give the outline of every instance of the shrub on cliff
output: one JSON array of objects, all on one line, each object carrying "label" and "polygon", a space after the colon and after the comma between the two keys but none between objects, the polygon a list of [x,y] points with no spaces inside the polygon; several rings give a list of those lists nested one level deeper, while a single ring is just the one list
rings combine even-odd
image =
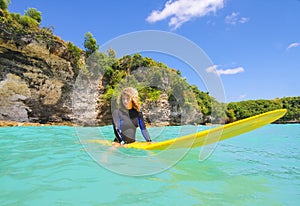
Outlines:
[{"label": "shrub on cliff", "polygon": [[42,21],[41,11],[40,13],[38,10],[34,8],[30,8],[26,10],[24,16],[27,16],[33,19],[39,23]]},{"label": "shrub on cliff", "polygon": [[34,19],[29,16],[25,15],[23,17],[22,15],[19,19],[19,22],[26,28],[24,29],[28,28],[30,29],[37,28],[38,28],[39,24],[39,22],[38,22]]},{"label": "shrub on cliff", "polygon": [[86,50],[86,56],[88,57],[95,52],[98,51],[99,47],[99,45],[98,45],[96,40],[90,32],[87,32],[84,36],[84,47]]},{"label": "shrub on cliff", "polygon": [[10,0],[0,0],[0,9],[5,10],[7,10],[10,3]]},{"label": "shrub on cliff", "polygon": [[41,13],[35,9],[31,8],[26,11],[24,15],[20,15],[19,13],[10,13],[7,11],[3,12],[1,18],[0,16],[1,29],[5,31],[6,33],[6,37],[14,39],[14,37],[23,34],[27,34],[40,31],[44,30],[39,28],[39,27],[41,19]]},{"label": "shrub on cliff", "polygon": [[67,45],[67,49],[68,53],[66,54],[68,59],[72,59],[73,61],[71,62],[74,62],[76,67],[78,68],[82,68],[83,66],[81,61],[80,61],[81,59],[82,51],[79,47],[75,46],[72,42],[68,42]]}]

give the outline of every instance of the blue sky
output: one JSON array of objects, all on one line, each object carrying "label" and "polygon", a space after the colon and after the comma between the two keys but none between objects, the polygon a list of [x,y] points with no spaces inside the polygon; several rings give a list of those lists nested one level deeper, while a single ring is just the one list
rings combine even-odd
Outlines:
[{"label": "blue sky", "polygon": [[[70,41],[83,49],[84,33],[91,32],[100,46],[105,43],[121,35],[142,30],[155,30],[171,32],[184,37],[198,45],[209,57],[213,63],[213,67],[207,70],[216,72],[221,77],[227,102],[254,99],[271,99],[289,96],[300,96],[300,85],[299,81],[300,73],[300,0],[275,0],[271,1],[253,0],[169,0],[130,0],[122,1],[112,0],[108,1],[90,0],[81,1],[75,0],[53,0],[49,1],[31,0],[11,0],[9,11],[23,14],[27,8],[35,8],[42,12],[42,26],[54,26],[54,33],[66,41]],[[171,67],[181,70],[183,75],[190,83],[198,85],[200,89],[205,90],[203,84],[194,78],[194,73],[182,62],[166,56],[152,55],[156,60],[162,61]]]}]

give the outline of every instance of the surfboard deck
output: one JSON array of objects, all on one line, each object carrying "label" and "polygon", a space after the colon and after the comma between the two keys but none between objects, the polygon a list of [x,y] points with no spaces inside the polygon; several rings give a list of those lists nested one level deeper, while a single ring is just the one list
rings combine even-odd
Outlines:
[{"label": "surfboard deck", "polygon": [[[129,144],[123,146],[129,148],[133,148],[147,150],[163,150],[168,149],[187,148],[191,148],[203,146],[225,140],[230,138],[256,129],[266,125],[273,122],[282,117],[286,113],[287,109],[280,109],[264,113],[241,120],[235,122],[220,126],[210,129],[187,135],[172,139],[160,142],[136,142]],[[89,140],[89,142],[94,143],[98,143],[105,146],[112,146],[113,142],[109,140]]]}]

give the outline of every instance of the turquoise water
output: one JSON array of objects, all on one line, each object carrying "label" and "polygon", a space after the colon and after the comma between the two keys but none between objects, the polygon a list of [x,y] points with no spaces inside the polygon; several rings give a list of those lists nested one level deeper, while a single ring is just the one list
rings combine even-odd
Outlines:
[{"label": "turquoise water", "polygon": [[[300,198],[300,125],[269,125],[260,129],[219,143],[211,155],[203,161],[199,161],[199,152],[203,151],[203,147],[192,149],[178,162],[172,167],[158,173],[136,177],[116,173],[98,164],[80,143],[78,130],[72,127],[22,127],[0,128],[0,205],[133,205],[264,205],[299,205]],[[158,135],[157,128],[149,128],[150,134],[158,140],[170,138],[177,135],[179,130],[189,131],[190,127],[168,127]],[[117,154],[139,155],[148,158],[149,153],[126,149],[121,150]],[[108,138],[112,135],[110,127],[102,127],[97,129]],[[95,134],[86,132],[86,137],[91,137]],[[107,162],[109,163],[111,153],[107,153]],[[201,125],[200,129],[208,129]],[[119,164],[127,165],[123,161]]]}]

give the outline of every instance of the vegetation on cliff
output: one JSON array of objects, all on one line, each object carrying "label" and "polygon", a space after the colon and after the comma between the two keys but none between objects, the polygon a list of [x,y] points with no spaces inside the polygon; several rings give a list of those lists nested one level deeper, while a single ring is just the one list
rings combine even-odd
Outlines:
[{"label": "vegetation on cliff", "polygon": [[83,53],[81,49],[76,46],[71,42],[65,42],[58,37],[53,34],[53,27],[39,27],[42,20],[42,14],[37,9],[33,8],[28,8],[22,16],[18,13],[10,13],[7,9],[8,5],[10,1],[6,0],[0,0],[0,31],[1,37],[5,43],[9,44],[10,43],[14,44],[18,48],[24,47],[30,43],[34,42],[44,44],[47,49],[49,53],[58,54],[57,47],[63,47],[68,48],[60,56],[65,59],[71,62],[72,66],[75,68],[82,68],[82,59],[81,57]]},{"label": "vegetation on cliff", "polygon": [[3,10],[7,10],[10,3],[10,0],[0,0],[0,9]]}]

